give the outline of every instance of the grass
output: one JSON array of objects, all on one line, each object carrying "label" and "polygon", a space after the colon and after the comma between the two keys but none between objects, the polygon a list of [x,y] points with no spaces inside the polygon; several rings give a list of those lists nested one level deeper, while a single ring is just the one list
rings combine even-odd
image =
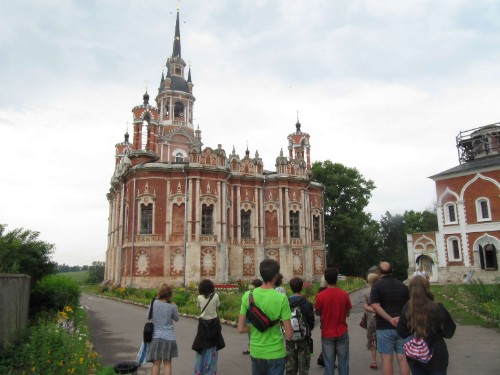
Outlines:
[{"label": "grass", "polygon": [[[130,301],[141,304],[148,305],[156,293],[156,289],[143,289],[124,287],[117,287],[87,286],[85,288],[86,292],[98,294],[106,296]],[[241,300],[244,292],[248,289],[248,285],[241,282],[235,282],[242,287],[237,290],[230,291],[220,290],[216,291],[219,295],[221,303],[218,314],[221,319],[237,322],[239,315]],[[197,305],[197,285],[193,284],[185,288],[175,288],[174,293],[173,300],[177,305],[180,313],[195,315],[199,315],[199,308]],[[365,282],[362,278],[347,277],[347,279],[338,282],[339,287],[349,292],[356,290],[365,286]],[[304,284],[303,294],[314,304],[319,284]],[[284,285],[288,296],[292,294],[288,285]]]},{"label": "grass", "polygon": [[75,271],[71,272],[63,272],[58,275],[63,276],[69,278],[73,280],[79,284],[82,285],[86,284],[88,277],[88,271]]},{"label": "grass", "polygon": [[484,284],[480,282],[476,283],[440,286],[433,284],[432,289],[435,295],[437,301],[441,302],[448,310],[454,319],[461,325],[479,325],[485,327],[500,327],[500,284]]}]

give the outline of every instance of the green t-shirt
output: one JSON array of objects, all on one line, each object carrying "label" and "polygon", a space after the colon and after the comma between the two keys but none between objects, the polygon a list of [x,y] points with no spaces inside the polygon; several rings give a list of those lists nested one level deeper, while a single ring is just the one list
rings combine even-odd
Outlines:
[{"label": "green t-shirt", "polygon": [[[263,332],[261,332],[251,325],[250,338],[250,353],[253,358],[264,359],[277,359],[286,357],[284,341],[281,331],[281,324],[277,324]],[[265,289],[260,287],[253,290],[253,294],[255,303],[271,320],[279,319],[283,321],[291,319],[291,311],[287,297],[274,289]],[[249,291],[243,294],[240,314],[245,315],[249,305]]]}]

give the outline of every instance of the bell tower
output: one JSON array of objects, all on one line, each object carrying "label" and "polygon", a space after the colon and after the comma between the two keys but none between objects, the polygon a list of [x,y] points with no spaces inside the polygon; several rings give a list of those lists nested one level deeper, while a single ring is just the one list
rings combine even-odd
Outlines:
[{"label": "bell tower", "polygon": [[159,134],[164,135],[176,129],[181,128],[188,132],[190,135],[194,135],[193,116],[193,106],[195,99],[192,93],[193,89],[193,84],[191,78],[191,70],[189,66],[187,81],[184,76],[185,72],[186,64],[181,55],[181,45],[179,21],[179,10],[177,10],[174,41],[172,55],[167,59],[166,64],[167,74],[162,73],[160,84],[156,98],[157,108],[158,106],[160,115],[159,128]]},{"label": "bell tower", "polygon": [[292,158],[304,162],[307,170],[307,174],[310,178],[311,172],[310,143],[310,135],[301,131],[301,124],[297,115],[296,132],[289,134],[288,138],[288,142],[289,158],[292,159]]}]

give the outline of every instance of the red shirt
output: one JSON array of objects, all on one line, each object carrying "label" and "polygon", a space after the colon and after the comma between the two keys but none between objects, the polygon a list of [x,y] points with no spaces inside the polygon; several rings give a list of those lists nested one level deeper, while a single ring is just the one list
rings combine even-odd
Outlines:
[{"label": "red shirt", "polygon": [[321,292],[316,296],[315,310],[321,312],[321,336],[324,338],[332,338],[339,337],[348,332],[348,328],[346,320],[348,310],[352,309],[352,305],[348,293],[337,287],[329,287]]}]

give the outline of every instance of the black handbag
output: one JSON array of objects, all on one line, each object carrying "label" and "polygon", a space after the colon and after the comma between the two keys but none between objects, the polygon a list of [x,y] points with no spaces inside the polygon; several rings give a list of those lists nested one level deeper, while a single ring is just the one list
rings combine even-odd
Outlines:
[{"label": "black handbag", "polygon": [[150,308],[148,316],[148,322],[145,323],[143,333],[143,341],[146,343],[150,343],[152,340],[154,330],[154,326],[152,322],[151,322],[153,310],[153,304],[155,300],[155,298],[153,298],[151,302]]},{"label": "black handbag", "polygon": [[363,314],[363,315],[359,324],[362,328],[367,329],[367,321],[366,314]]}]

